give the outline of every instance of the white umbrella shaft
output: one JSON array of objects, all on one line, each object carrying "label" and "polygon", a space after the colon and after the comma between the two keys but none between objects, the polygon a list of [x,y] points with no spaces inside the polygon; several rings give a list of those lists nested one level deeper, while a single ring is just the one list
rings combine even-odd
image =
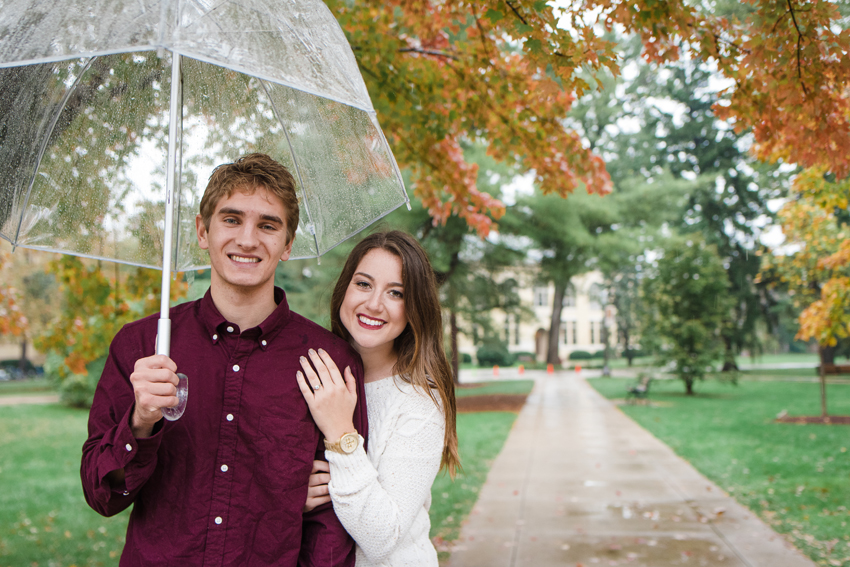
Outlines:
[{"label": "white umbrella shaft", "polygon": [[175,51],[172,55],[172,69],[169,126],[169,134],[166,179],[165,220],[163,243],[161,307],[157,341],[156,353],[170,356],[171,322],[169,317],[170,309],[170,290],[171,278],[173,221],[174,211],[173,200],[175,195],[178,145],[178,125],[182,118],[182,89],[181,56]]}]

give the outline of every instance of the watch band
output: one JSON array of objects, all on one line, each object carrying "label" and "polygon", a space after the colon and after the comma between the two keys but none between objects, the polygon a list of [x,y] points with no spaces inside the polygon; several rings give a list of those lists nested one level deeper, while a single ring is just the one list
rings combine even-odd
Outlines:
[{"label": "watch band", "polygon": [[351,454],[360,446],[362,437],[355,431],[349,433],[343,434],[337,442],[329,442],[326,438],[324,441],[325,449],[342,454]]}]

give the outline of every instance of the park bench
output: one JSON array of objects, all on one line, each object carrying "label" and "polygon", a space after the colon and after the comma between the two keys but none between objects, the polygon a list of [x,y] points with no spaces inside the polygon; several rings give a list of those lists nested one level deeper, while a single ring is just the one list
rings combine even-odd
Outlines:
[{"label": "park bench", "polygon": [[652,380],[651,376],[647,375],[641,375],[638,382],[631,386],[627,387],[626,402],[634,403],[640,400],[647,400],[649,394],[650,384]]},{"label": "park bench", "polygon": [[[850,374],[850,365],[823,364],[823,371],[824,375],[833,375]],[[820,375],[821,367],[817,367],[816,370],[819,376]]]}]

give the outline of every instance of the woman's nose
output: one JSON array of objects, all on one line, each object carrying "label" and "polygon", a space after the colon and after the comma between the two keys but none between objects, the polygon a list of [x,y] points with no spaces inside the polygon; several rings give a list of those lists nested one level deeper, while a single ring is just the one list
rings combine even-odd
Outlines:
[{"label": "woman's nose", "polygon": [[366,303],[367,307],[372,310],[376,312],[380,310],[381,306],[381,296],[379,293],[373,292],[369,297]]}]

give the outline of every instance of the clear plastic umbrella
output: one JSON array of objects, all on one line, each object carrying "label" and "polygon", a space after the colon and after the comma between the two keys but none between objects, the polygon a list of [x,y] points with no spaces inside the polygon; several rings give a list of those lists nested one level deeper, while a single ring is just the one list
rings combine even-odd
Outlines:
[{"label": "clear plastic umbrella", "polygon": [[196,244],[194,222],[200,198],[213,167],[255,150],[267,153],[288,167],[298,180],[302,212],[292,258],[317,257],[409,200],[398,168],[380,127],[350,46],[333,15],[321,0],[50,0],[0,0],[0,236],[18,246],[164,269],[158,353],[169,355],[170,335],[168,306],[171,272],[203,268],[208,261]]}]

